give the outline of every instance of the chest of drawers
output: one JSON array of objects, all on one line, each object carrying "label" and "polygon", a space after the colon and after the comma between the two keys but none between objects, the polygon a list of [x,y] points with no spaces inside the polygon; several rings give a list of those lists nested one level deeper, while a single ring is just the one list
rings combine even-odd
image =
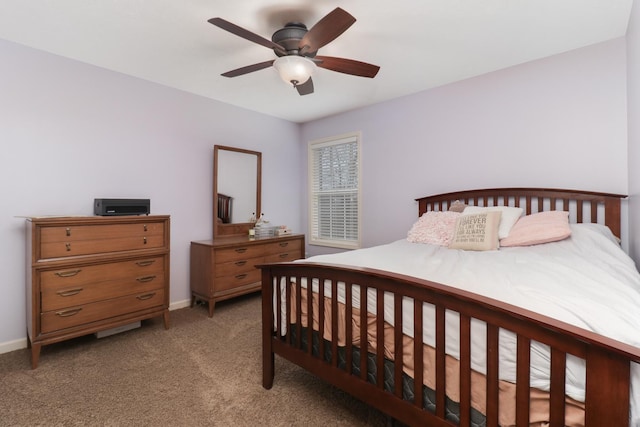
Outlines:
[{"label": "chest of drawers", "polygon": [[27,220],[27,326],[32,368],[37,368],[41,346],[116,327],[153,317],[162,316],[165,328],[169,328],[169,275],[170,221],[169,216],[124,216],[120,217],[77,217],[31,218]]},{"label": "chest of drawers", "polygon": [[213,316],[216,301],[224,300],[248,293],[259,291],[261,287],[261,271],[254,266],[263,263],[291,261],[297,259],[304,258],[304,235],[295,234],[281,237],[250,239],[244,236],[222,237],[214,240],[198,241],[191,242],[190,267],[191,306],[199,299],[208,302],[209,317]]}]

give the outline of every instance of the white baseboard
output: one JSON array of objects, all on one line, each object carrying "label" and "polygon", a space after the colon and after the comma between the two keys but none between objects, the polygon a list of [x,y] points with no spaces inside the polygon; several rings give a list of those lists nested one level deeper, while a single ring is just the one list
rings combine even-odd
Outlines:
[{"label": "white baseboard", "polygon": [[3,343],[0,343],[0,354],[7,353],[13,351],[22,349],[27,348],[27,340],[26,338],[22,338],[20,339]]},{"label": "white baseboard", "polygon": [[191,303],[190,299],[186,299],[188,300],[179,301],[170,303],[169,310],[171,311],[183,308],[190,307],[190,303]]},{"label": "white baseboard", "polygon": [[[13,351],[22,349],[27,348],[27,337],[16,340],[2,343],[0,343],[0,354],[7,353]],[[179,301],[170,303],[169,310],[171,311],[183,308],[190,307],[190,301],[188,298],[187,300]]]}]

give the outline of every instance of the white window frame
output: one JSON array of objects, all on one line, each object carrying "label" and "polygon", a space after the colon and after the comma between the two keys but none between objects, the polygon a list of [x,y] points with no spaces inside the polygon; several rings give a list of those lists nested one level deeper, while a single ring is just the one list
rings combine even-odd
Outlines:
[{"label": "white window frame", "polygon": [[[361,247],[361,236],[362,188],[362,173],[361,136],[360,131],[308,142],[308,191],[309,199],[308,220],[309,228],[308,233],[309,245],[315,245],[347,249],[356,249]],[[351,238],[348,237],[340,238],[332,234],[330,237],[323,237],[319,235],[320,226],[319,225],[317,209],[318,205],[316,201],[318,194],[323,193],[317,187],[316,177],[314,175],[314,154],[320,149],[351,143],[356,143],[356,154],[357,182],[356,186],[346,190],[351,192],[355,191],[357,199],[356,208],[356,236]],[[337,193],[346,189],[336,189]],[[347,229],[343,224],[342,228]]]}]

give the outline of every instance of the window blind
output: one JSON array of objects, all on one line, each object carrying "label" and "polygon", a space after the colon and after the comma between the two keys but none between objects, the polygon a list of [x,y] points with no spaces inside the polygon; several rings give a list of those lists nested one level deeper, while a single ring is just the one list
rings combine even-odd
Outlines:
[{"label": "window blind", "polygon": [[351,248],[358,247],[360,242],[359,223],[360,200],[359,177],[359,142],[356,135],[351,135],[346,137],[320,142],[311,143],[309,156],[310,164],[310,243],[330,246]]}]

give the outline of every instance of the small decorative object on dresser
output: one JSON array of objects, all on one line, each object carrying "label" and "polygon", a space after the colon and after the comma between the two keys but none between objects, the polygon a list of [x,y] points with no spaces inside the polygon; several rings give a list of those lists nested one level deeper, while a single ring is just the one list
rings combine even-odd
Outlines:
[{"label": "small decorative object on dresser", "polygon": [[261,290],[261,271],[254,266],[262,263],[284,262],[304,258],[305,243],[303,234],[290,234],[282,237],[256,238],[250,238],[246,235],[222,237],[211,240],[191,242],[190,269],[191,297],[191,307],[198,299],[208,302],[209,317],[213,316],[215,302]]},{"label": "small decorative object on dresser", "polygon": [[37,368],[41,346],[96,332],[107,330],[162,315],[165,329],[169,329],[169,278],[170,216],[155,215],[151,216],[87,217],[51,217],[27,219],[27,326],[32,368]]}]

